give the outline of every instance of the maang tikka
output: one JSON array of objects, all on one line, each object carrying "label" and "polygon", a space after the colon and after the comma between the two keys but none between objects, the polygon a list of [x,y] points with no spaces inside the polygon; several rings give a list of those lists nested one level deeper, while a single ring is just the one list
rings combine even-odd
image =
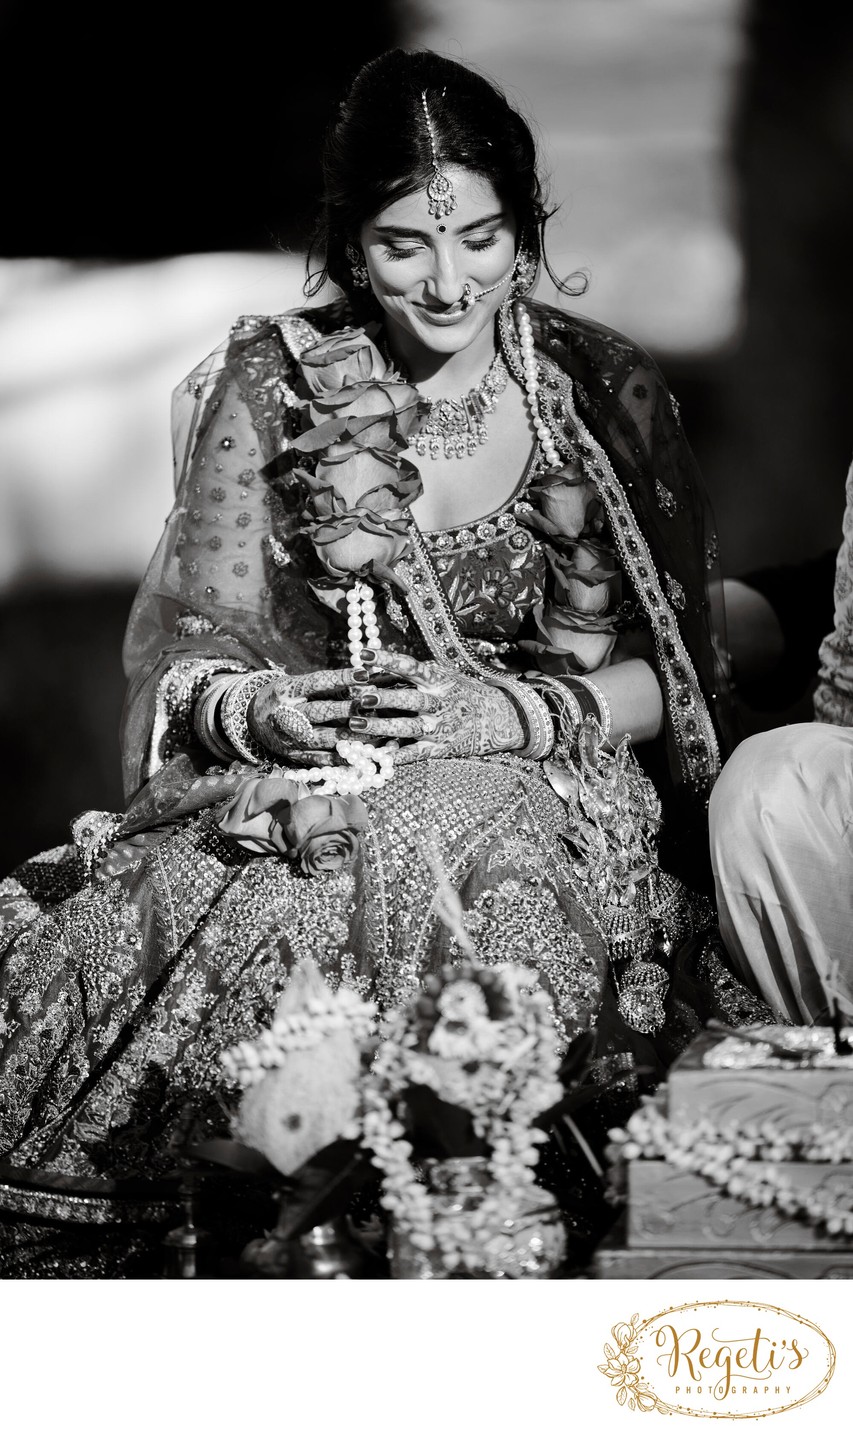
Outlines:
[{"label": "maang tikka", "polygon": [[428,133],[433,166],[433,175],[427,186],[428,211],[434,218],[441,218],[455,210],[457,202],[451,181],[440,168],[438,154],[432,122],[427,104],[427,91],[421,93],[421,101]]}]

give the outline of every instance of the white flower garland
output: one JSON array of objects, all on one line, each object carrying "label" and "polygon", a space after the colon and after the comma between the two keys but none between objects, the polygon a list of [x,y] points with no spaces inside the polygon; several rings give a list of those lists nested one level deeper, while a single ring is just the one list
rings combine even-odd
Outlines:
[{"label": "white flower garland", "polygon": [[[519,995],[511,1019],[485,1020],[471,994],[453,990],[476,987],[463,981],[447,985],[437,1005],[445,1010],[430,1037],[428,1052],[418,1051],[409,1011],[391,1018],[364,1093],[363,1139],[383,1175],[381,1200],[399,1232],[422,1252],[440,1252],[444,1268],[499,1272],[518,1242],[506,1224],[546,1200],[533,1172],[548,1134],[534,1127],[535,1118],[558,1100],[563,1091],[557,1077],[559,1062],[547,997],[542,991]],[[487,1147],[486,1172],[489,1181],[481,1201],[471,1209],[440,1215],[412,1163],[412,1148],[396,1110],[407,1087],[424,1084],[441,1099],[465,1108],[471,1114],[474,1130]],[[478,1065],[470,1072],[463,1065],[473,1062]]]},{"label": "white flower garland", "polygon": [[357,1041],[370,1036],[375,1026],[376,1004],[365,1001],[353,990],[341,985],[336,992],[307,998],[303,1007],[297,1010],[277,1013],[269,1028],[262,1029],[253,1041],[244,1040],[222,1053],[220,1060],[228,1077],[245,1088],[260,1082],[268,1071],[282,1066],[288,1053],[300,1049],[305,1050],[319,1045],[330,1034],[348,1027]]},{"label": "white flower garland", "polygon": [[[630,1118],[625,1129],[612,1129],[609,1157],[615,1164],[635,1159],[663,1159],[680,1169],[706,1178],[721,1191],[756,1208],[773,1208],[786,1217],[802,1220],[833,1235],[853,1235],[853,1183],[848,1207],[809,1191],[798,1191],[774,1164],[794,1160],[816,1163],[853,1163],[853,1128],[818,1125],[784,1131],[771,1123],[747,1124],[740,1128],[716,1128],[708,1119],[698,1119],[689,1129],[672,1123],[653,1101],[642,1105]],[[759,1172],[751,1172],[746,1164],[759,1161],[772,1164]]]}]

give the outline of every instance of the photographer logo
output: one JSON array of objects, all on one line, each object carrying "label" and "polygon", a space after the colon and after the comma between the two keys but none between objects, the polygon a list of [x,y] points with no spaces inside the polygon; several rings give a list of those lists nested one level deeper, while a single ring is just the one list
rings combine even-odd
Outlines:
[{"label": "photographer logo", "polygon": [[597,1369],[611,1381],[617,1402],[631,1410],[703,1417],[757,1418],[786,1411],[818,1397],[830,1383],[835,1367],[835,1348],[824,1332],[807,1318],[772,1305],[748,1300],[686,1303],[641,1320],[638,1315],[611,1328],[612,1340],[604,1345],[605,1362]]}]

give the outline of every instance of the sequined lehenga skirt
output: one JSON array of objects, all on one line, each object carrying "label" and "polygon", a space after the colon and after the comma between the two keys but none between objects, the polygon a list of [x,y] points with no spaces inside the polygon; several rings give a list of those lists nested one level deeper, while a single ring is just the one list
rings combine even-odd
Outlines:
[{"label": "sequined lehenga skirt", "polygon": [[[572,856],[572,812],[547,781],[540,765],[513,757],[424,763],[400,768],[389,786],[365,797],[371,818],[352,869],[309,878],[288,858],[252,856],[219,833],[215,810],[142,835],[137,862],[112,877],[86,878],[74,845],[39,855],[0,885],[0,1163],[72,1184],[155,1179],[172,1171],[187,1139],[227,1134],[229,1100],[219,1056],[224,1049],[268,1022],[295,962],[307,954],[318,960],[331,983],[350,983],[387,1010],[414,992],[423,976],[460,953],[434,909],[438,877],[430,846],[461,897],[469,933],[483,962],[517,962],[534,970],[552,998],[556,1028],[563,1042],[592,1027],[600,1028],[611,1048],[624,1039],[624,1024],[614,1040],[612,973],[625,958],[625,924],[614,937],[587,875],[580,876]],[[702,907],[675,881],[657,873],[659,903],[682,947],[702,924]],[[632,942],[639,950],[653,942],[648,903],[639,906]]]}]

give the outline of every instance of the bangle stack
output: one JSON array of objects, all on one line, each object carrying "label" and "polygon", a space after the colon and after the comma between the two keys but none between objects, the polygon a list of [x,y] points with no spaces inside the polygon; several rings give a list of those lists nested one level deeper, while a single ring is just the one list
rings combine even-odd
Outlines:
[{"label": "bangle stack", "polygon": [[574,695],[583,711],[584,717],[592,716],[597,720],[605,739],[609,739],[612,729],[612,715],[608,701],[602,690],[588,678],[574,675],[565,677],[563,681]]},{"label": "bangle stack", "polygon": [[556,727],[558,745],[566,745],[587,717],[595,718],[605,739],[609,738],[612,728],[612,716],[608,701],[602,690],[589,679],[573,675],[564,675],[559,678],[532,671],[526,675],[530,689],[537,690],[548,709]]},{"label": "bangle stack", "polygon": [[235,750],[225,742],[219,719],[219,707],[226,692],[235,681],[235,675],[232,671],[216,675],[196,702],[193,714],[195,732],[204,747],[217,758],[227,763],[232,762],[235,756]]},{"label": "bangle stack", "polygon": [[559,680],[540,673],[528,674],[528,679],[532,689],[538,690],[551,715],[556,732],[556,746],[566,745],[581,724],[584,715],[579,703],[564,683]]},{"label": "bangle stack", "polygon": [[273,671],[266,669],[242,675],[231,683],[220,702],[218,713],[218,721],[225,738],[239,757],[251,763],[262,764],[269,761],[269,755],[250,732],[247,715],[251,701],[259,690],[269,685],[273,677]]},{"label": "bangle stack", "polygon": [[518,682],[498,682],[494,685],[501,688],[514,704],[519,714],[526,737],[525,746],[518,751],[521,757],[540,759],[552,752],[556,741],[555,727],[548,705],[540,694],[532,686]]}]

